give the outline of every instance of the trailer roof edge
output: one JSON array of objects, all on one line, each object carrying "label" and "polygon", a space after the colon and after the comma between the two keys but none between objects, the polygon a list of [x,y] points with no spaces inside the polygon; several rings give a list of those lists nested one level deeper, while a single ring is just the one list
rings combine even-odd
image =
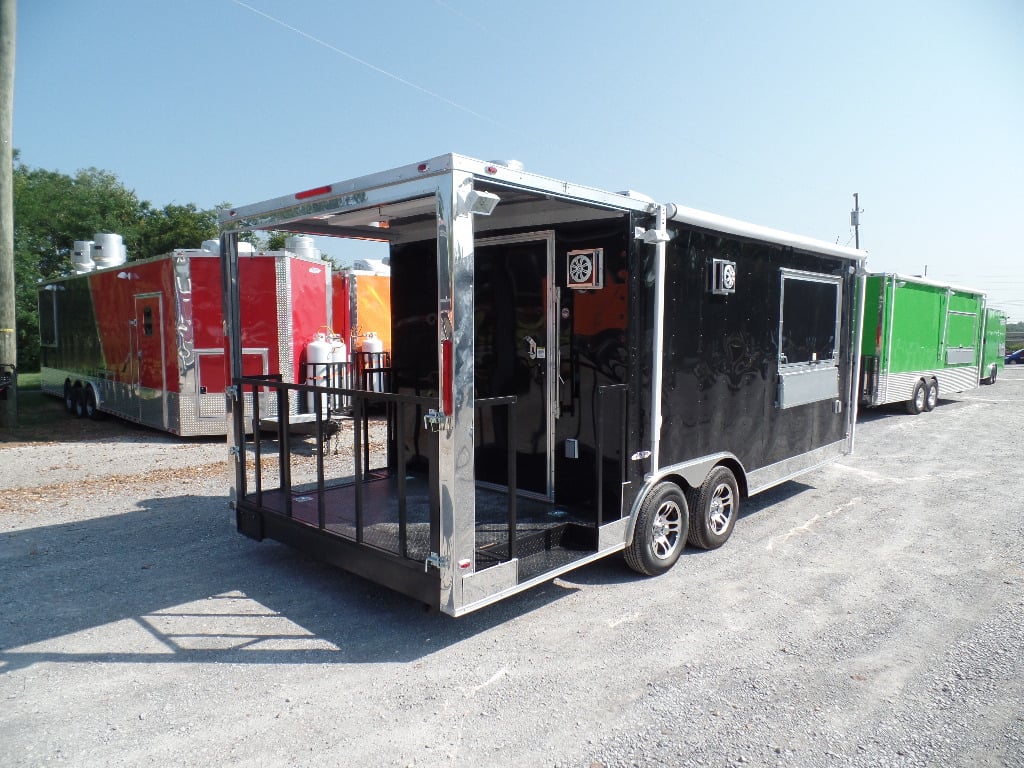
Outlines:
[{"label": "trailer roof edge", "polygon": [[730,234],[754,238],[792,247],[815,251],[863,262],[869,254],[863,250],[841,246],[812,238],[750,223],[724,216],[671,203],[667,203],[669,220]]},{"label": "trailer roof edge", "polygon": [[917,284],[927,285],[932,287],[949,289],[964,293],[968,293],[987,297],[987,293],[983,290],[966,286],[959,284],[933,280],[925,277],[902,273],[881,271],[879,272],[869,272],[865,273],[867,277],[889,277],[910,282]]},{"label": "trailer roof edge", "polygon": [[646,210],[657,204],[647,197],[635,194],[610,192],[596,187],[568,182],[528,171],[514,165],[485,161],[454,153],[447,153],[426,160],[298,191],[258,202],[218,210],[218,222],[220,232],[271,229],[277,223],[282,224],[308,217],[316,207],[319,214],[333,210],[331,203],[370,189],[381,189],[457,171],[468,173],[481,180],[501,185],[535,191],[587,203],[625,210]]}]

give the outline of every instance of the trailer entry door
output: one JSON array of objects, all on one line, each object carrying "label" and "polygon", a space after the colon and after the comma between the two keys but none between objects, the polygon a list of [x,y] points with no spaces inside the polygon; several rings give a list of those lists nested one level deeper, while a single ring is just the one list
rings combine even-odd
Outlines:
[{"label": "trailer entry door", "polygon": [[474,271],[476,328],[475,361],[476,398],[515,396],[517,400],[511,425],[505,408],[481,408],[477,410],[476,449],[476,477],[479,482],[505,487],[508,483],[507,430],[512,429],[516,466],[516,486],[523,494],[553,501],[553,408],[557,390],[557,343],[554,333],[554,294],[553,290],[554,232],[538,232],[476,241]]},{"label": "trailer entry door", "polygon": [[138,417],[143,423],[168,427],[167,398],[167,376],[164,345],[162,296],[158,292],[135,295],[135,312],[133,334],[132,388],[138,407]]}]

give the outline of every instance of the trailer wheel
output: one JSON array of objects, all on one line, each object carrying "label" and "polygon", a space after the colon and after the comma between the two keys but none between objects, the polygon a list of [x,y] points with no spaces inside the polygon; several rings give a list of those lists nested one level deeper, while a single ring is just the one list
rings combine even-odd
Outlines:
[{"label": "trailer wheel", "polygon": [[671,569],[680,556],[687,538],[689,523],[689,511],[685,495],[677,485],[671,482],[662,482],[653,489],[644,500],[638,514],[632,542],[625,548],[625,559],[630,568],[645,575],[659,575]]},{"label": "trailer wheel", "polygon": [[90,385],[84,388],[84,406],[85,416],[92,420],[102,420],[104,413],[99,410],[94,388]]},{"label": "trailer wheel", "polygon": [[925,410],[927,392],[927,388],[923,380],[919,380],[915,385],[912,393],[912,397],[906,402],[906,409],[908,414],[913,415],[919,414]]},{"label": "trailer wheel", "polygon": [[739,510],[739,494],[738,485],[734,475],[727,467],[719,466],[710,473],[701,486],[690,493],[691,521],[688,540],[690,544],[708,550],[721,547],[731,536]]},{"label": "trailer wheel", "polygon": [[65,410],[68,415],[75,415],[75,393],[70,381],[69,380],[64,383],[64,404]]},{"label": "trailer wheel", "polygon": [[933,379],[928,383],[926,390],[925,410],[929,412],[935,409],[938,402],[939,389],[937,380]]},{"label": "trailer wheel", "polygon": [[75,384],[72,391],[74,406],[74,414],[76,418],[81,418],[85,416],[85,400],[83,387],[79,384]]}]

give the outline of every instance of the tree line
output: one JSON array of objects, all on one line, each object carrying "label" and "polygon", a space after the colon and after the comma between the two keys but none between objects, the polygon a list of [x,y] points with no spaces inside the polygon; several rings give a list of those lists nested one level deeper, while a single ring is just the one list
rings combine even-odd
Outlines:
[{"label": "tree line", "polygon": [[[149,201],[141,200],[112,173],[95,168],[82,169],[72,175],[30,166],[20,162],[15,150],[13,174],[15,290],[18,366],[21,371],[39,370],[39,326],[37,293],[39,283],[73,273],[72,254],[75,240],[92,240],[95,234],[103,231],[122,235],[131,261],[169,253],[176,248],[198,248],[204,240],[215,238],[218,234],[216,210],[201,210],[193,203],[156,206]],[[275,232],[267,242],[252,238],[257,247],[282,248],[284,237]],[[218,207],[231,207],[227,202]]]}]

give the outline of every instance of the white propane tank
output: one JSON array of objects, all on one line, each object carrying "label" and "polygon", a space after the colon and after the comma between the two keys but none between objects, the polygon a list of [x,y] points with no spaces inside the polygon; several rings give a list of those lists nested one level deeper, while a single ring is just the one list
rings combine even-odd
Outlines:
[{"label": "white propane tank", "polygon": [[[327,339],[331,346],[331,364],[330,387],[350,388],[349,374],[347,364],[347,351],[346,346],[340,335],[332,333]],[[344,403],[341,396],[336,396],[330,400],[332,410],[341,411]]]},{"label": "white propane tank", "polygon": [[204,240],[201,245],[202,250],[210,252],[210,253],[219,254],[220,242],[218,239],[210,239],[208,240]]},{"label": "white propane tank", "polygon": [[[329,368],[328,364],[332,362],[333,346],[328,340],[326,334],[318,332],[306,348],[306,364],[307,375],[306,382],[307,386],[327,386],[328,372]],[[315,412],[315,394],[310,391],[307,395],[307,408],[310,413]],[[323,396],[321,409],[326,412],[328,404],[327,397]]]},{"label": "white propane tank", "polygon": [[[378,368],[383,367],[382,355],[384,348],[383,341],[373,332],[369,332],[362,338],[360,350],[364,355],[362,359],[364,368]],[[369,376],[367,387],[369,391],[378,392],[383,392],[383,373],[374,373]]]},{"label": "white propane tank", "polygon": [[82,274],[93,270],[96,266],[92,258],[92,251],[93,241],[80,241],[74,241],[72,257],[72,261],[76,274]]},{"label": "white propane tank", "polygon": [[[346,361],[346,347],[340,336],[333,333],[318,332],[306,348],[307,372],[306,384],[312,386],[345,388],[349,386],[346,380],[346,371],[343,365]],[[335,410],[340,409],[340,400],[330,399],[324,394],[322,401],[322,412],[325,416],[329,407]],[[307,393],[307,406],[310,413],[315,412],[315,394]]]},{"label": "white propane tank", "polygon": [[92,258],[97,268],[106,268],[119,266],[127,261],[127,253],[121,235],[112,233],[95,233],[92,248]]}]

